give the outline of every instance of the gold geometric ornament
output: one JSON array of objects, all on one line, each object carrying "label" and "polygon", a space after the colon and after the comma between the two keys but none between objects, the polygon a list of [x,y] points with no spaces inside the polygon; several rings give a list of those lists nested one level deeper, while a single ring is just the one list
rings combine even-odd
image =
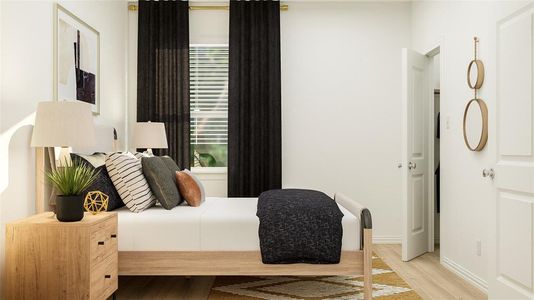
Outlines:
[{"label": "gold geometric ornament", "polygon": [[87,194],[84,201],[84,207],[86,211],[90,212],[94,215],[95,215],[103,211],[107,211],[109,199],[109,196],[100,191],[91,191],[87,193]]}]

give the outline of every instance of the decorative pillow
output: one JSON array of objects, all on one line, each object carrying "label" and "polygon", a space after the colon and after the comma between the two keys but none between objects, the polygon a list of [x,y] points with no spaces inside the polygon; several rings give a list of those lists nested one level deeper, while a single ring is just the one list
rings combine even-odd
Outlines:
[{"label": "decorative pillow", "polygon": [[147,153],[149,152],[135,152],[134,155],[136,158],[140,159],[144,157],[151,157],[155,156],[152,154]]},{"label": "decorative pillow", "polygon": [[71,160],[80,160],[88,166],[92,168],[98,172],[96,180],[85,190],[83,194],[84,198],[89,191],[100,191],[109,196],[107,212],[121,207],[125,205],[122,200],[115,187],[108,173],[105,165],[105,161],[106,155],[103,153],[95,153],[92,155],[87,155],[71,153]]},{"label": "decorative pillow", "polygon": [[[180,168],[172,158],[168,156],[161,156],[161,158],[164,163],[173,174],[177,171],[181,171],[181,169]],[[173,177],[174,179],[174,176]]]},{"label": "decorative pillow", "polygon": [[82,159],[82,161],[87,163],[91,165],[96,168],[105,165],[106,153],[96,152],[90,155],[77,153],[71,153],[71,160],[78,159]]},{"label": "decorative pillow", "polygon": [[[172,158],[168,156],[161,156],[161,158],[173,175],[174,176],[172,176],[175,183],[177,185],[176,177],[175,174],[177,171],[181,171],[181,169],[180,168]],[[183,199],[182,198],[180,202],[182,202]]]},{"label": "decorative pillow", "polygon": [[132,153],[124,153],[116,152],[106,156],[106,167],[112,181],[123,201],[128,208],[134,212],[140,212],[152,206],[156,203],[156,199],[152,193],[145,177],[142,172],[141,160],[137,159]]},{"label": "decorative pillow", "polygon": [[205,193],[204,188],[202,184],[198,178],[188,170],[184,169],[185,170],[176,172],[176,179],[178,184],[178,188],[182,196],[189,205],[194,207],[198,207],[201,203],[205,201]]},{"label": "decorative pillow", "polygon": [[144,157],[141,159],[143,172],[152,191],[162,206],[168,210],[172,209],[183,201],[181,198],[176,185],[173,173],[166,165],[161,157],[156,156],[152,157]]}]

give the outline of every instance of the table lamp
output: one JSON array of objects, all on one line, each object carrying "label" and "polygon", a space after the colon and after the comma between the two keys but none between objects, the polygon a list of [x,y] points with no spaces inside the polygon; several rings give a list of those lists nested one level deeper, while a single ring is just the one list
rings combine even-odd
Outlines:
[{"label": "table lamp", "polygon": [[95,141],[95,130],[92,112],[90,104],[79,101],[50,101],[38,103],[35,119],[35,124],[32,135],[31,147],[61,147],[59,158],[59,164],[70,161],[70,151],[69,147],[86,147],[94,145]]},{"label": "table lamp", "polygon": [[146,148],[148,153],[152,155],[152,149],[164,149],[168,148],[167,140],[166,135],[164,123],[158,122],[152,122],[137,122],[134,129],[133,143],[133,147],[138,148]]}]

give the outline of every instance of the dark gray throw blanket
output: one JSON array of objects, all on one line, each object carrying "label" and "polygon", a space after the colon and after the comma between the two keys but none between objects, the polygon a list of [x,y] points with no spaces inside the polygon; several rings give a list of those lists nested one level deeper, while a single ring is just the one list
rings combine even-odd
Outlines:
[{"label": "dark gray throw blanket", "polygon": [[263,264],[272,264],[302,263],[323,264],[330,264],[339,263],[340,259],[343,232],[342,223],[343,214],[340,210],[335,201],[322,192],[310,190],[296,189],[283,189],[263,192],[258,198],[257,213],[260,222],[259,231],[260,246]]}]

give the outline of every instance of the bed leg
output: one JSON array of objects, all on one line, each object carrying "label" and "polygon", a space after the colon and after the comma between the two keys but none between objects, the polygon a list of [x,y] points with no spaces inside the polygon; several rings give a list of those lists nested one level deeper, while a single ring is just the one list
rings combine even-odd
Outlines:
[{"label": "bed leg", "polygon": [[364,229],[363,235],[364,235],[363,259],[363,263],[364,271],[363,269],[364,285],[364,300],[368,300],[372,299],[372,229]]}]

